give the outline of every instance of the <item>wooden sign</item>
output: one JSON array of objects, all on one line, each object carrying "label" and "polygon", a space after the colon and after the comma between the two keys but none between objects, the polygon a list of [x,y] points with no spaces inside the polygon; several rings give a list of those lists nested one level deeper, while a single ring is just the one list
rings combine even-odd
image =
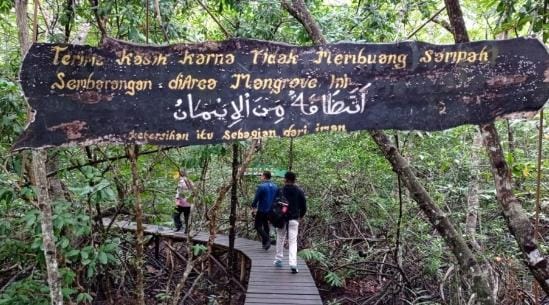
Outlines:
[{"label": "wooden sign", "polygon": [[33,148],[71,144],[87,145],[101,142],[122,143],[148,143],[179,146],[271,137],[292,137],[327,131],[349,131],[369,129],[440,130],[464,124],[479,124],[489,122],[500,116],[538,111],[549,97],[549,58],[546,48],[538,39],[519,39],[499,41],[484,41],[453,45],[436,45],[418,42],[402,42],[391,44],[365,44],[343,43],[312,47],[302,47],[262,41],[239,39],[199,44],[186,44],[158,47],[130,44],[106,38],[101,48],[60,44],[34,44],[24,59],[20,76],[25,95],[34,111],[34,117],[27,131],[15,145],[14,149]]}]

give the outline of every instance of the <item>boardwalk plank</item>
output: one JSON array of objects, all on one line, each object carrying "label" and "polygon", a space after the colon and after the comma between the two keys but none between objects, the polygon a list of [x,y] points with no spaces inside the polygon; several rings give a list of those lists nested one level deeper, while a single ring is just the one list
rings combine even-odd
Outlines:
[{"label": "boardwalk plank", "polygon": [[[249,284],[259,284],[257,285],[272,284],[273,282],[273,278],[270,279],[266,278],[260,278],[256,277],[255,279],[254,277],[254,282]],[[287,283],[311,283],[311,279],[309,278],[295,278],[287,280]]]},{"label": "boardwalk plank", "polygon": [[261,281],[254,281],[253,283],[249,283],[247,287],[260,287],[264,286],[269,287],[284,287],[288,286],[303,287],[316,287],[316,283],[311,283],[311,281],[295,281],[283,282]]},{"label": "boardwalk plank", "polygon": [[[274,245],[267,251],[262,248],[260,242],[238,237],[235,241],[235,249],[251,259],[251,267],[246,296],[245,305],[278,305],[282,304],[305,305],[322,305],[322,301],[315,283],[306,264],[302,259],[298,257],[298,266],[301,271],[297,274],[291,274],[287,264],[282,268],[273,267],[275,252]],[[144,229],[145,234],[159,236],[180,241],[187,241],[187,235],[182,232],[175,232],[169,227],[145,224]],[[135,223],[127,221],[116,221],[112,226],[128,231],[136,231]],[[191,239],[196,242],[207,242],[209,235],[205,232],[193,232]],[[217,235],[214,243],[218,246],[227,248],[229,244],[229,236]],[[103,221],[107,226],[111,220],[104,218]]]},{"label": "boardwalk plank", "polygon": [[292,287],[290,284],[286,287],[278,287],[274,290],[272,287],[258,286],[249,286],[247,290],[247,294],[250,293],[265,293],[282,294],[286,295],[290,294],[295,295],[293,294],[306,295],[317,295],[319,290],[315,287]]},{"label": "boardwalk plank", "polygon": [[286,300],[321,300],[319,295],[295,295],[289,294],[285,295],[283,294],[261,293],[249,293],[248,292],[247,297],[251,299],[257,299],[261,298],[265,299]]},{"label": "boardwalk plank", "polygon": [[282,304],[301,305],[322,305],[322,301],[310,300],[271,300],[271,301],[263,299],[250,299],[246,298],[246,302],[243,304],[257,305],[261,304],[262,305],[278,305]]},{"label": "boardwalk plank", "polygon": [[251,274],[262,276],[263,275],[267,275],[271,274],[271,275],[283,273],[281,274],[287,274],[289,278],[290,277],[298,277],[308,275],[306,276],[311,276],[310,271],[306,268],[300,267],[299,269],[299,273],[297,274],[292,274],[290,268],[288,267],[277,268],[275,267],[261,267],[253,266],[253,264],[251,270]]}]

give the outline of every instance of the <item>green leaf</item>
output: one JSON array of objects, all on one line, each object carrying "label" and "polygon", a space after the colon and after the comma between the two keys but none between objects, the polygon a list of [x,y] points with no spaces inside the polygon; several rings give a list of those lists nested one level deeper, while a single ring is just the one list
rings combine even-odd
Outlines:
[{"label": "green leaf", "polygon": [[11,9],[13,7],[14,1],[4,0],[0,0],[0,12],[3,13],[8,13]]},{"label": "green leaf", "polygon": [[207,250],[207,247],[201,244],[196,244],[192,246],[192,250],[194,255],[197,256],[202,254],[203,253]]},{"label": "green leaf", "polygon": [[69,268],[65,268],[60,268],[60,272],[65,286],[69,286],[73,283],[76,276],[76,273]]},{"label": "green leaf", "polygon": [[27,228],[30,228],[34,226],[37,220],[37,214],[31,211],[31,212],[27,214],[24,216],[24,220],[26,224],[25,224]]},{"label": "green leaf", "polygon": [[320,252],[313,249],[304,249],[300,251],[299,251],[298,255],[302,258],[307,261],[317,261],[322,263],[323,262],[327,259],[326,258],[323,253]]},{"label": "green leaf", "polygon": [[12,202],[14,198],[14,194],[12,190],[8,189],[0,189],[0,202],[3,201],[7,203],[11,203]]},{"label": "green leaf", "polygon": [[93,297],[90,294],[86,293],[79,293],[76,299],[77,303],[81,303],[88,302],[88,303],[92,301],[93,301]]},{"label": "green leaf", "polygon": [[108,262],[108,258],[105,252],[99,252],[98,257],[100,263],[104,265],[106,265]]},{"label": "green leaf", "polygon": [[80,196],[84,196],[92,192],[93,190],[94,189],[90,186],[84,186],[82,187],[69,187],[69,191],[70,190],[76,194]]},{"label": "green leaf", "polygon": [[325,279],[328,284],[333,287],[343,287],[344,283],[343,279],[337,274],[334,272],[329,271],[325,276]]},{"label": "green leaf", "polygon": [[72,288],[68,287],[63,287],[62,289],[62,293],[65,298],[69,298],[68,297],[76,292],[76,290]]},{"label": "green leaf", "polygon": [[69,239],[68,239],[64,237],[63,237],[60,245],[62,249],[63,248],[64,249],[68,247],[70,242]]},{"label": "green leaf", "polygon": [[116,250],[118,246],[116,245],[118,244],[110,243],[106,243],[108,244],[104,244],[102,248],[103,248],[103,251],[108,252],[112,252]]},{"label": "green leaf", "polygon": [[107,255],[108,260],[112,262],[116,262],[116,260],[117,262],[116,257],[109,253],[105,254]]},{"label": "green leaf", "polygon": [[95,264],[91,263],[93,264],[89,264],[87,270],[86,274],[87,278],[92,279],[95,274]]}]

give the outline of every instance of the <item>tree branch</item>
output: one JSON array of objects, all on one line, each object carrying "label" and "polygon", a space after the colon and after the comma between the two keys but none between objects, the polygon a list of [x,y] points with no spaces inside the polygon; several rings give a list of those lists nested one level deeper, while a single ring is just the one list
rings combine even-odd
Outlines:
[{"label": "tree branch", "polygon": [[[79,164],[68,167],[61,169],[59,169],[49,172],[46,177],[50,177],[55,175],[60,172],[64,171],[68,171],[78,169],[86,166],[90,166],[95,165],[106,162],[119,160],[128,158],[128,155],[124,154],[126,155],[116,156],[98,160],[93,160],[83,164]],[[164,151],[175,148],[170,146],[144,152],[140,152],[140,156]]]},{"label": "tree branch", "polygon": [[423,28],[430,22],[435,20],[435,19],[445,8],[446,7],[442,7],[442,8],[438,10],[435,14],[426,21],[419,27],[406,37],[408,38],[408,39],[412,37]]},{"label": "tree branch", "polygon": [[318,24],[309,12],[303,0],[281,0],[283,8],[287,10],[294,18],[302,24],[312,40],[315,45],[323,45],[327,43]]},{"label": "tree branch", "polygon": [[162,22],[162,17],[160,11],[160,9],[159,0],[154,0],[154,8],[157,21],[160,27],[165,39],[168,44],[169,42],[169,38],[165,28]]},{"label": "tree branch", "polygon": [[107,36],[107,34],[105,26],[99,14],[99,9],[98,11],[99,5],[99,0],[90,0],[91,6],[92,4],[92,9],[94,13],[98,27],[101,33],[102,37],[102,38]]},{"label": "tree branch", "polygon": [[454,31],[450,23],[448,23],[448,21],[442,19],[436,18],[431,21],[441,26],[449,32],[453,34],[454,32]]},{"label": "tree branch", "polygon": [[453,33],[456,43],[462,43],[470,41],[466,28],[463,17],[459,0],[445,0],[446,7],[448,16],[450,20],[451,28],[453,29]]},{"label": "tree branch", "polygon": [[196,0],[197,2],[208,14],[220,28],[227,38],[232,36],[225,28],[221,23],[215,16],[201,0]]}]

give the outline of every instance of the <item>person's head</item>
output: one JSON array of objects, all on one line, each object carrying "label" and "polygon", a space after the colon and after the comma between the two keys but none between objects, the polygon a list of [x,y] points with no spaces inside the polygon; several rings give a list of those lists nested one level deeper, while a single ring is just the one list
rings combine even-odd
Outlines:
[{"label": "person's head", "polygon": [[187,174],[186,170],[183,168],[182,167],[179,171],[179,176],[181,177],[185,177]]},{"label": "person's head", "polygon": [[269,171],[264,171],[261,176],[261,179],[264,180],[270,180],[271,178],[271,172]]},{"label": "person's head", "polygon": [[290,184],[294,184],[296,180],[296,174],[290,171],[289,171],[284,174],[285,183]]}]

